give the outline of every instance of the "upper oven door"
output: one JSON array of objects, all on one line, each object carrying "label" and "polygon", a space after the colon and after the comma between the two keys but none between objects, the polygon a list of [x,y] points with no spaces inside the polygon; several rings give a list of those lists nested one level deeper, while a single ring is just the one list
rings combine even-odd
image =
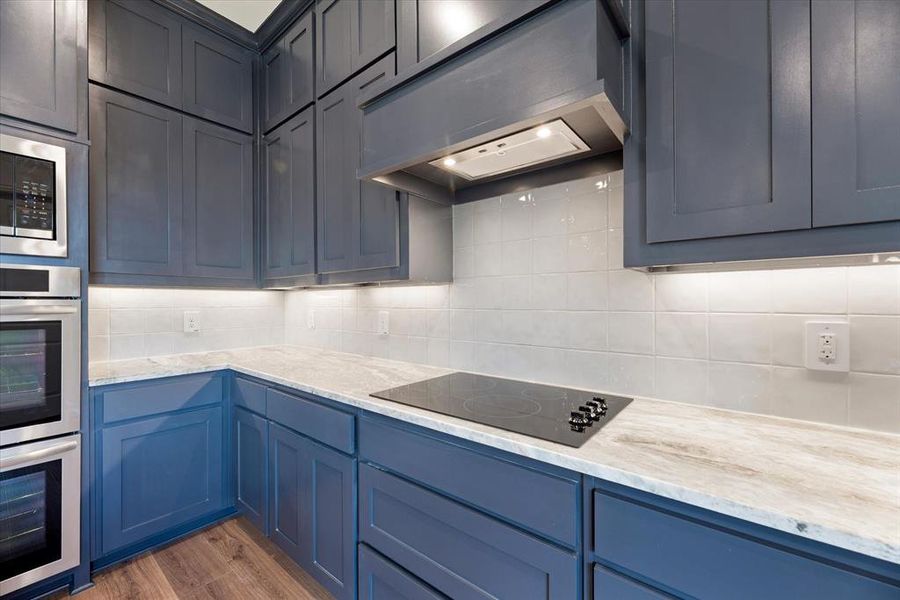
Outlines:
[{"label": "upper oven door", "polygon": [[80,300],[2,299],[0,303],[0,446],[78,431],[80,408]]}]

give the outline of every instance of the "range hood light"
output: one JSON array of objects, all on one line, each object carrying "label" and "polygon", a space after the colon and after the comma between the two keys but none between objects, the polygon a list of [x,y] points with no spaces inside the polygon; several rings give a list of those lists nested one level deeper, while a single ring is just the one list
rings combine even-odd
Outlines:
[{"label": "range hood light", "polygon": [[545,162],[589,151],[589,147],[561,118],[505,136],[435,159],[428,163],[434,167],[450,172],[467,180],[475,180],[515,171]]}]

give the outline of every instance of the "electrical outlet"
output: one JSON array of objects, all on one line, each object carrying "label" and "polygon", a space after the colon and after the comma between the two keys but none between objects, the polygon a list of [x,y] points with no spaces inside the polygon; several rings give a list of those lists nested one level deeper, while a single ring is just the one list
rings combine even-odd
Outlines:
[{"label": "electrical outlet", "polygon": [[845,322],[817,322],[806,322],[805,361],[806,368],[813,370],[849,372],[849,325]]},{"label": "electrical outlet", "polygon": [[313,330],[316,328],[316,312],[313,308],[307,312],[307,317],[306,324],[308,329]]},{"label": "electrical outlet", "polygon": [[183,332],[188,333],[196,333],[201,331],[200,312],[198,311],[184,311],[183,316]]},{"label": "electrical outlet", "polygon": [[379,335],[387,335],[389,332],[389,311],[379,311],[377,315],[377,319],[376,330]]}]

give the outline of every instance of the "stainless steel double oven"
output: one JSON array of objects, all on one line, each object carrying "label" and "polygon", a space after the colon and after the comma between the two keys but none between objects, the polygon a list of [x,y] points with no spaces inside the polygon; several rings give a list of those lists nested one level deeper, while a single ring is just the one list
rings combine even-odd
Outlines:
[{"label": "stainless steel double oven", "polygon": [[8,264],[0,266],[0,596],[79,565],[81,462],[80,415],[81,327],[80,270],[76,268]]}]

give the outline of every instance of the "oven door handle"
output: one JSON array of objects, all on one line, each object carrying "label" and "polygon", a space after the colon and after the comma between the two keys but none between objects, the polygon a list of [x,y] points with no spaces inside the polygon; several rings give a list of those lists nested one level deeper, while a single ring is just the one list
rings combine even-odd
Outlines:
[{"label": "oven door handle", "polygon": [[3,314],[27,315],[42,315],[65,314],[74,314],[79,312],[79,307],[66,305],[46,305],[42,306],[38,305],[12,305],[8,306],[3,306]]},{"label": "oven door handle", "polygon": [[0,468],[6,469],[52,456],[60,454],[76,449],[79,446],[77,441],[71,440],[55,445],[8,457],[0,458]]}]

